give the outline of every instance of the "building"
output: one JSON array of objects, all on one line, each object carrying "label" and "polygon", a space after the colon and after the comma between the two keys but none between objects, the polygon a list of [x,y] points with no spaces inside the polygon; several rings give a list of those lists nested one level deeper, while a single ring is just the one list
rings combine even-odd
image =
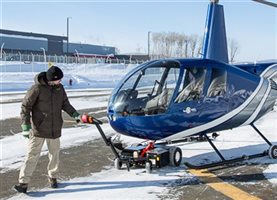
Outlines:
[{"label": "building", "polygon": [[96,45],[77,43],[68,43],[67,47],[67,40],[68,38],[64,36],[60,36],[36,33],[15,31],[9,30],[0,29],[0,46],[2,46],[5,53],[13,53],[15,54],[19,52],[22,54],[44,54],[44,50],[47,55],[67,55],[69,56],[76,55],[76,53],[85,54],[93,54],[108,55],[115,54],[116,49],[115,47],[107,46]]}]

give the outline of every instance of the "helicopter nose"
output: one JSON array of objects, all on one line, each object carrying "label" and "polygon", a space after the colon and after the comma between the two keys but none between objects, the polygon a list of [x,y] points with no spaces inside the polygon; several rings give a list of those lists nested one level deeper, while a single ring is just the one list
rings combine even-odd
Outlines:
[{"label": "helicopter nose", "polygon": [[111,121],[115,121],[116,119],[113,114],[109,114],[108,117],[109,120]]}]

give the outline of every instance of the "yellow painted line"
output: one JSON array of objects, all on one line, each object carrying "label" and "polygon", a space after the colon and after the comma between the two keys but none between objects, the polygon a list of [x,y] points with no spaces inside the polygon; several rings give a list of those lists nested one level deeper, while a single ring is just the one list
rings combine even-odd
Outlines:
[{"label": "yellow painted line", "polygon": [[190,169],[189,172],[194,175],[199,177],[201,181],[205,182],[208,185],[217,191],[218,191],[226,196],[227,196],[235,200],[240,200],[244,199],[251,200],[262,200],[232,185],[225,182],[221,179],[216,176],[216,175],[211,173],[207,170],[200,170]]}]

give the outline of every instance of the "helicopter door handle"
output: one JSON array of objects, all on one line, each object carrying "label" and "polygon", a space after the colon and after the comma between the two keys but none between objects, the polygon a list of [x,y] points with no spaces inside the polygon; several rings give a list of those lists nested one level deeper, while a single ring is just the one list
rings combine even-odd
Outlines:
[{"label": "helicopter door handle", "polygon": [[190,114],[192,112],[197,112],[197,109],[195,108],[188,107],[186,108],[182,111],[188,114]]}]

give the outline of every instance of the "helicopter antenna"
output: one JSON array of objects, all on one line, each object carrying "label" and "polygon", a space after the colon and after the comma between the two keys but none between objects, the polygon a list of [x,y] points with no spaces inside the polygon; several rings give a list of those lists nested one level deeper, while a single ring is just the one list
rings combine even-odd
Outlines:
[{"label": "helicopter antenna", "polygon": [[[263,0],[251,0],[253,1],[267,5],[277,8],[277,4],[275,3]],[[213,0],[211,0],[211,1],[212,1]]]},{"label": "helicopter antenna", "polygon": [[210,0],[212,4],[213,3],[218,4],[219,0]]}]

